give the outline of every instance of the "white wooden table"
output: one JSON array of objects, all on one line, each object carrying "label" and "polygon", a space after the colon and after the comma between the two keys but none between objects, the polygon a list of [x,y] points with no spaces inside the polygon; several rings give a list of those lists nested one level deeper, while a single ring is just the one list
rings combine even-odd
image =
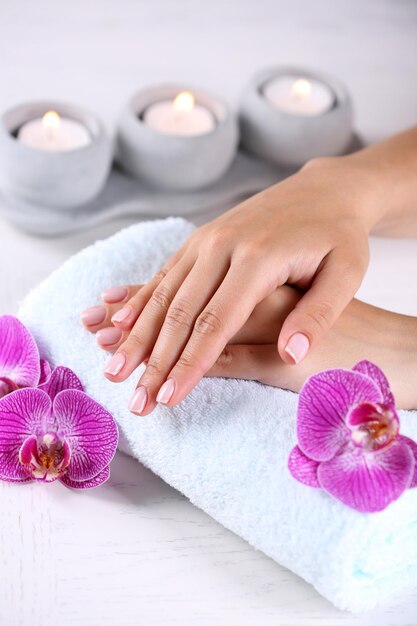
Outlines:
[{"label": "white wooden table", "polygon": [[[341,1],[309,0],[212,0],[204,4],[181,0],[116,0],[57,2],[50,0],[0,0],[0,109],[31,98],[55,97],[84,104],[102,115],[110,130],[127,96],[140,85],[165,80],[182,80],[212,88],[236,104],[244,83],[257,68],[274,63],[306,64],[339,75],[350,86],[357,109],[357,128],[371,142],[417,122],[417,4],[411,0],[398,3],[388,0]],[[109,626],[158,625],[296,626],[318,625],[415,626],[417,622],[417,593],[399,606],[358,617],[339,612],[303,581],[229,533],[133,459],[120,455],[114,461],[110,483],[96,491],[79,495],[57,484],[47,487],[0,484],[0,626],[36,626],[47,623]],[[35,239],[19,232],[0,221],[0,313],[14,312],[22,296],[75,251],[127,224],[127,220],[64,239]],[[417,314],[417,243],[413,241],[373,241],[371,267],[361,291],[362,298],[392,309]]]}]

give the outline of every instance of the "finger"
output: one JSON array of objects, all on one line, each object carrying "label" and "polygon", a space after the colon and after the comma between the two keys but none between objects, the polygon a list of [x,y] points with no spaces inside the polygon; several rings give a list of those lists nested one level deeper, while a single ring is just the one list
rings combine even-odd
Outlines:
[{"label": "finger", "polygon": [[108,352],[113,353],[117,351],[117,350],[126,340],[129,334],[129,331],[122,331],[112,326],[106,328],[100,329],[96,334],[96,340],[99,347]]},{"label": "finger", "polygon": [[[257,305],[246,323],[229,342],[235,344],[263,344],[276,342],[281,327],[285,319],[301,296],[299,291],[292,287],[284,286],[279,288]],[[129,332],[120,330],[111,325],[106,324],[114,313],[122,306],[122,301],[117,304],[110,305],[106,303],[107,314],[104,322],[92,330],[96,335],[97,342],[100,347],[110,352],[115,352],[128,337]],[[120,289],[127,290],[128,294],[124,301],[136,293],[141,286],[131,286],[127,287],[117,287],[108,289],[105,293],[109,293],[108,299],[114,298],[113,293]]]},{"label": "finger", "polygon": [[135,296],[141,288],[141,285],[131,285],[127,286],[120,286],[114,287],[104,292],[103,297],[107,294],[112,293],[111,297],[115,298],[117,293],[120,295],[125,294],[121,301],[116,302],[114,299],[112,303],[106,299],[103,304],[91,307],[90,307],[81,313],[81,320],[86,329],[92,332],[96,332],[102,328],[106,328],[112,325],[111,319],[114,314],[123,307],[124,302]]},{"label": "finger", "polygon": [[[154,346],[168,310],[178,290],[192,268],[187,266],[188,262],[184,257],[165,277],[155,289],[138,319],[131,330],[125,342],[121,345],[107,365],[105,375],[114,382],[120,382],[126,379],[144,359],[149,357],[151,351]],[[124,330],[119,324],[114,327]]]},{"label": "finger", "polygon": [[353,267],[350,261],[341,253],[334,249],[326,258],[320,270],[316,275],[310,288],[299,301],[284,322],[279,336],[278,345],[279,354],[286,363],[297,364],[304,359],[313,345],[317,343],[335,322],[353,297],[360,285],[365,271],[366,264]]},{"label": "finger", "polygon": [[[293,308],[301,296],[300,292],[292,287],[285,286],[278,289],[257,305],[244,326],[230,341],[234,343],[273,344],[272,356],[274,360],[282,362],[276,351],[276,343],[279,331],[286,316]],[[140,402],[141,413],[136,409],[137,414],[145,415],[151,412],[155,405],[156,394],[161,382],[161,374],[166,375],[158,359],[159,349],[162,345],[161,340],[161,332],[149,361],[153,366],[146,369],[138,385],[146,388],[146,397],[143,391],[140,395]],[[180,331],[176,322],[184,320],[184,312],[182,308],[180,314],[176,313],[174,317],[175,321],[172,330],[173,338],[178,339]],[[185,302],[189,300],[185,290],[182,294],[184,284],[178,293],[171,306],[174,307],[176,298],[182,293],[180,301]],[[231,377],[236,373],[236,377],[251,378],[250,374],[242,372],[237,376],[236,370],[232,370]],[[263,370],[260,370],[255,379],[259,379]],[[153,355],[157,355],[156,360],[152,363]],[[189,313],[185,318],[189,318],[193,315]],[[195,275],[199,276],[201,272],[197,271]],[[189,290],[194,293],[194,286]],[[225,350],[227,355],[228,346]],[[182,349],[183,345],[178,346]]]},{"label": "finger", "polygon": [[[146,406],[143,402],[145,392],[141,393],[140,413],[144,415],[149,413],[155,407],[157,394],[168,374],[178,359],[192,332],[196,319],[218,288],[227,273],[229,260],[227,257],[223,266],[219,262],[208,269],[207,262],[199,259],[179,289],[168,309],[157,339],[154,345],[149,345],[150,354],[147,367],[139,382],[139,386],[146,387]],[[141,317],[138,329],[131,332],[138,332],[135,341],[145,342],[152,332],[153,319],[149,316],[145,319],[145,310]],[[129,352],[129,338],[122,350]],[[137,406],[134,412],[139,413]]]},{"label": "finger", "polygon": [[246,322],[257,303],[265,297],[263,281],[255,280],[253,268],[232,265],[222,284],[195,322],[192,334],[176,364],[170,372],[167,379],[158,392],[157,401],[172,406],[182,400],[214,364],[227,343]]},{"label": "finger", "polygon": [[142,288],[141,291],[128,300],[122,308],[114,314],[111,320],[113,325],[123,330],[130,330],[149,301],[156,288],[166,279],[171,272],[182,273],[185,278],[193,262],[190,257],[184,258],[181,250],[167,260],[163,268],[158,271]]},{"label": "finger", "polygon": [[119,303],[123,302],[128,299],[129,295],[129,288],[125,286],[114,286],[107,289],[102,292],[102,300],[107,303],[112,304]]}]

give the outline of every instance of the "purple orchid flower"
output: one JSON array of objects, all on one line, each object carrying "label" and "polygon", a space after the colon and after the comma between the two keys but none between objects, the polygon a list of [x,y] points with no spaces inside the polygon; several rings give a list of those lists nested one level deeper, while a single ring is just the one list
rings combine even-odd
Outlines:
[{"label": "purple orchid flower", "polygon": [[399,433],[399,419],[395,406],[394,398],[385,375],[375,364],[365,360],[357,364],[351,371],[339,369],[325,371],[311,377],[300,391],[297,418],[297,429],[298,443],[291,452],[288,464],[291,474],[303,484],[313,487],[320,487],[348,506],[362,512],[376,512],[384,509],[407,489],[417,486],[417,443]]},{"label": "purple orchid flower", "polygon": [[8,315],[0,316],[0,398],[20,388],[35,387],[46,382],[51,374],[51,370],[48,362],[40,357],[36,342],[28,330],[17,318]]},{"label": "purple orchid flower", "polygon": [[57,367],[46,382],[37,388],[20,389],[9,394],[0,400],[0,479],[13,482],[28,482],[32,480],[51,482],[58,479],[68,487],[80,489],[89,488],[98,486],[107,480],[110,472],[109,465],[116,451],[118,439],[118,428],[111,414],[84,392],[81,382],[69,368]]}]

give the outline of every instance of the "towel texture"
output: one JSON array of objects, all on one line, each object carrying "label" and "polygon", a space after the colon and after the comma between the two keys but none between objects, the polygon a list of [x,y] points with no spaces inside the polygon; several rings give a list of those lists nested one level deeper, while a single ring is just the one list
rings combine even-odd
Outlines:
[{"label": "towel texture", "polygon": [[[340,608],[355,611],[369,609],[417,586],[417,489],[408,491],[385,511],[375,514],[361,514],[345,507],[320,490],[308,488],[295,481],[287,471],[287,457],[295,441],[296,394],[251,382],[219,379],[204,379],[185,401],[173,409],[159,407],[148,417],[136,417],[128,411],[127,404],[137,381],[135,376],[122,384],[115,385],[105,379],[102,372],[108,356],[96,346],[95,338],[81,328],[79,311],[97,302],[103,289],[113,285],[144,282],[159,269],[164,261],[192,231],[193,227],[181,218],[170,219],[136,225],[90,247],[73,257],[28,296],[20,310],[20,318],[31,329],[45,356],[54,363],[64,364],[74,369],[85,385],[88,392],[111,411],[121,427],[121,448],[137,458],[222,524],[240,535],[253,545],[312,584],[322,594]],[[403,433],[417,439],[417,413],[401,412]]]}]

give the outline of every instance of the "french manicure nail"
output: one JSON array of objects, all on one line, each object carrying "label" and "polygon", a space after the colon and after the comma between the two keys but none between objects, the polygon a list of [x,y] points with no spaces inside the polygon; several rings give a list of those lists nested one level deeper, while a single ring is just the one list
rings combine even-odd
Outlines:
[{"label": "french manicure nail", "polygon": [[295,364],[300,363],[304,358],[309,350],[310,344],[309,340],[305,334],[297,332],[291,336],[285,348],[285,352],[294,360]]},{"label": "french manicure nail", "polygon": [[175,388],[175,383],[173,379],[168,379],[161,387],[158,393],[156,398],[158,403],[167,404],[170,400],[174,392]]},{"label": "french manicure nail", "polygon": [[102,294],[102,298],[104,302],[109,303],[117,303],[123,301],[127,297],[128,291],[127,287],[120,286],[116,286],[105,290]]},{"label": "french manicure nail", "polygon": [[99,324],[105,320],[106,314],[106,308],[102,306],[95,306],[87,309],[82,312],[81,315],[82,322],[86,325],[95,325]]},{"label": "french manicure nail", "polygon": [[126,358],[125,354],[121,352],[118,352],[113,355],[108,364],[105,370],[105,373],[115,376],[122,370],[126,362]]},{"label": "french manicure nail", "polygon": [[99,330],[96,334],[96,339],[99,345],[106,346],[117,344],[120,340],[122,336],[122,332],[120,329],[113,327],[109,327]]},{"label": "french manicure nail", "polygon": [[111,319],[112,322],[122,322],[128,318],[132,312],[132,310],[131,306],[127,305],[121,309],[114,314]]},{"label": "french manicure nail", "polygon": [[130,411],[136,414],[140,414],[144,409],[146,405],[147,401],[147,389],[143,386],[139,386],[134,393],[130,402],[129,407]]}]

